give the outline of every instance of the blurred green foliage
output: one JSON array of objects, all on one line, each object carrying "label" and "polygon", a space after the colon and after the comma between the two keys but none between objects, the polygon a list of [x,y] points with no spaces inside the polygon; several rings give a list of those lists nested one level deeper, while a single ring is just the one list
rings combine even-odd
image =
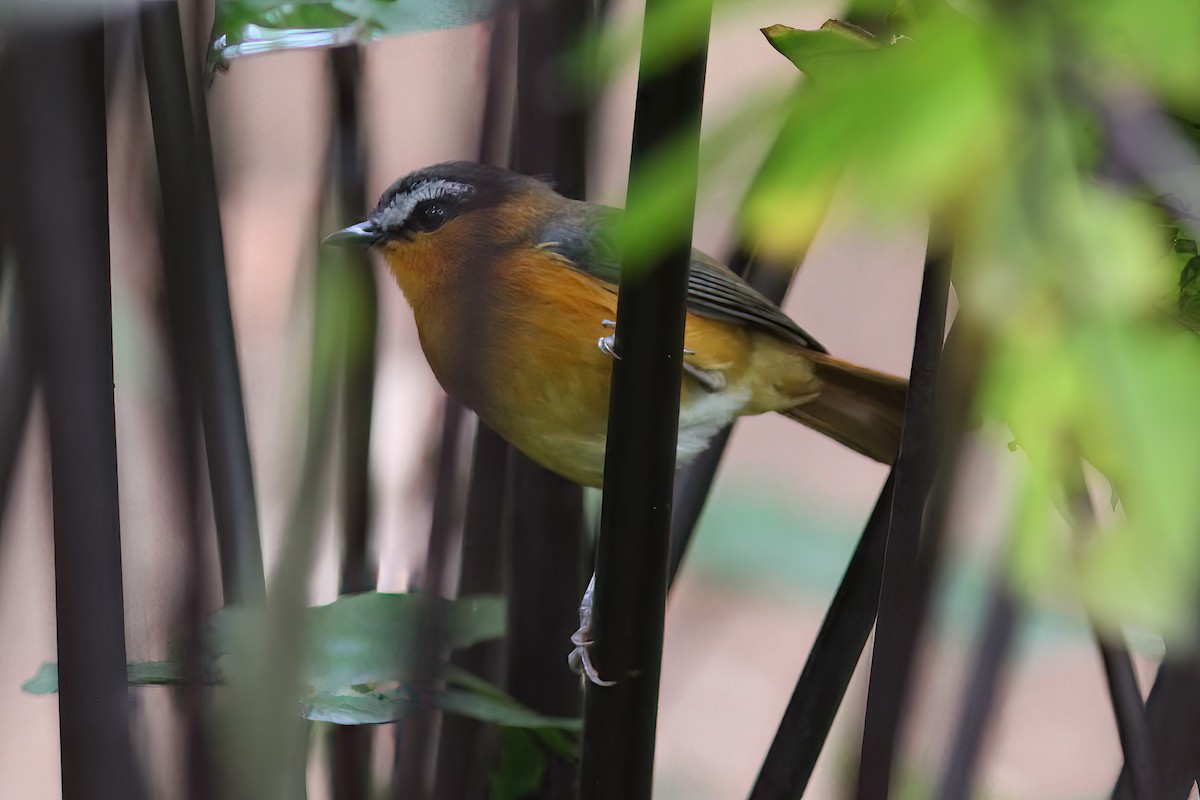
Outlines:
[{"label": "blurred green foliage", "polygon": [[[885,29],[866,33],[839,21],[809,32],[774,26],[764,31],[771,43],[806,73],[806,80],[779,105],[779,134],[741,209],[745,240],[783,258],[804,252],[835,193],[882,229],[912,217],[936,219],[954,253],[954,284],[960,305],[957,321],[984,343],[976,412],[1009,426],[1023,469],[1013,501],[1011,571],[1016,583],[1032,593],[1082,602],[1104,622],[1132,622],[1181,636],[1195,626],[1200,550],[1200,347],[1193,330],[1200,287],[1194,249],[1195,219],[1164,220],[1162,209],[1146,201],[1163,175],[1177,182],[1200,175],[1189,139],[1200,100],[1194,78],[1200,71],[1200,4],[1184,0],[1019,3],[955,2],[867,3]],[[1144,154],[1157,175],[1131,173],[1128,153],[1118,164],[1112,146],[1120,133],[1125,148],[1154,148],[1153,144],[1114,130],[1113,111],[1151,115],[1179,140],[1174,150],[1188,157],[1166,164],[1161,151]],[[1119,499],[1117,521],[1097,532],[1063,516],[1080,484],[1081,460],[1099,468]],[[659,177],[630,187],[661,199],[629,204],[671,215],[670,187]],[[711,167],[732,152],[719,122],[705,160]],[[649,18],[647,42],[670,36],[652,28],[672,20]],[[628,220],[630,230],[662,229],[662,217],[653,224]],[[665,59],[679,48],[674,41],[662,45]]]},{"label": "blurred green foliage", "polygon": [[[398,721],[426,705],[508,728],[530,729],[555,750],[571,755],[574,749],[560,731],[579,731],[580,719],[548,717],[534,712],[484,680],[448,663],[449,652],[503,636],[505,614],[503,599],[489,596],[465,597],[454,601],[423,595],[368,592],[342,597],[330,604],[305,610],[306,649],[300,667],[304,690],[299,700],[302,716],[310,720],[355,725]],[[208,636],[204,684],[220,685],[239,680],[238,655],[262,624],[263,608],[230,607],[215,614]],[[187,678],[179,660],[128,664],[128,681],[133,686],[181,686]],[[57,665],[46,662],[21,688],[29,694],[50,694],[58,691]],[[434,679],[446,681],[446,687],[439,686]]]}]

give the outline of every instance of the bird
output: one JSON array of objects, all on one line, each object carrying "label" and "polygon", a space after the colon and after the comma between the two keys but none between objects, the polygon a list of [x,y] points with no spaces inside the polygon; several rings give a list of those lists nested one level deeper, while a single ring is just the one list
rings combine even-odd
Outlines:
[{"label": "bird", "polygon": [[[454,161],[421,168],[396,181],[384,192],[367,219],[326,237],[326,244],[363,246],[379,252],[411,307],[424,355],[442,387],[516,448],[547,469],[583,486],[602,487],[620,261],[609,234],[620,210],[564,197],[546,180],[475,162]],[[898,451],[907,381],[835,358],[773,303],[715,259],[694,249],[688,279],[677,462],[681,467],[701,453],[716,434],[738,417],[778,411],[877,461],[892,464]]]},{"label": "bird", "polygon": [[[602,487],[612,361],[619,357],[615,325],[621,256],[610,232],[622,211],[561,196],[548,180],[474,162],[451,161],[419,169],[392,183],[365,220],[326,237],[326,244],[367,247],[379,253],[411,307],[424,355],[443,389],[534,462],[567,479],[586,487]],[[898,452],[907,387],[906,380],[836,358],[773,303],[716,259],[694,249],[689,267],[676,465],[684,465],[704,450],[714,436],[738,417],[779,412],[879,462],[892,463]],[[586,646],[585,620],[576,644]],[[601,682],[587,663],[589,678]]]}]

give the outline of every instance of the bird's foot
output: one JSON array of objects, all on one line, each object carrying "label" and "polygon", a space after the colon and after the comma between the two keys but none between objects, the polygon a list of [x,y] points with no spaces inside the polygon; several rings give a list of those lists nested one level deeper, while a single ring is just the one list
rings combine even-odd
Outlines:
[{"label": "bird's foot", "polygon": [[591,623],[595,576],[593,575],[583,596],[579,610],[580,627],[571,637],[571,641],[575,646],[567,659],[572,671],[584,677],[597,686],[612,687],[616,682],[602,679],[591,660],[590,648],[593,643],[591,636]]},{"label": "bird's foot", "polygon": [[[614,333],[608,336],[599,338],[597,342],[598,348],[606,355],[616,360],[620,360],[621,357],[616,353],[616,338]],[[616,324],[613,320],[602,319],[600,323],[602,327],[609,328],[615,328]]]},{"label": "bird's foot", "polygon": [[597,344],[598,348],[606,355],[616,360],[622,359],[616,352],[615,335],[598,338]]},{"label": "bird's foot", "polygon": [[[601,337],[597,342],[599,349],[607,355],[619,361],[621,357],[616,353],[615,346],[615,334],[604,337]],[[602,319],[600,323],[602,327],[609,328],[615,328],[616,324],[613,320]],[[695,351],[690,349],[684,348],[682,352],[684,356],[688,356],[695,355]]]}]

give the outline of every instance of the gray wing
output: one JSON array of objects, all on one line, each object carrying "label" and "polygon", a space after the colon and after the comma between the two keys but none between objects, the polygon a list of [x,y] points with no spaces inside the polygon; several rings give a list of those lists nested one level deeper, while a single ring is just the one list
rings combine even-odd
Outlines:
[{"label": "gray wing", "polygon": [[[701,251],[693,249],[689,272],[687,304],[690,311],[700,316],[761,328],[782,339],[822,353],[827,351],[774,304],[732,271]],[[560,256],[574,268],[615,286],[620,278],[620,259],[615,247],[605,238],[603,231],[621,212],[615,209],[573,201],[567,209],[541,230],[538,245]]]}]

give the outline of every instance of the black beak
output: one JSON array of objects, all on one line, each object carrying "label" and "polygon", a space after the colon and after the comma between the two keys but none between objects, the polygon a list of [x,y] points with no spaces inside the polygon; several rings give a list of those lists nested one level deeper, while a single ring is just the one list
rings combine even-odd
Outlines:
[{"label": "black beak", "polygon": [[331,234],[322,241],[324,245],[369,247],[379,242],[383,238],[381,234],[370,221],[364,221]]}]

